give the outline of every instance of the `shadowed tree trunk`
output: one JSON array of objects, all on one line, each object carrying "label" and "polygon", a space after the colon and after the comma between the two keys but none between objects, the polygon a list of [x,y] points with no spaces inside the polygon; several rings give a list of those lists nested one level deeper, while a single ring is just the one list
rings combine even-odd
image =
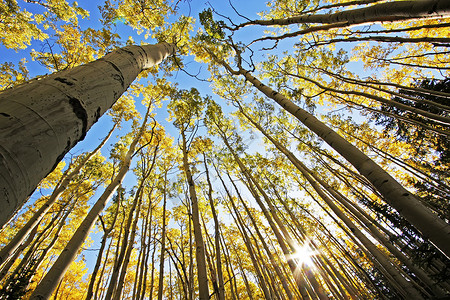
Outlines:
[{"label": "shadowed tree trunk", "polygon": [[85,157],[81,158],[81,162],[71,170],[68,170],[68,172],[57,185],[48,199],[36,212],[18,232],[14,237],[0,252],[0,264],[6,260],[37,225],[53,205],[59,198],[68,186],[71,181],[94,155],[100,151],[100,150],[106,143],[116,128],[116,123],[99,145],[92,152],[88,153]]},{"label": "shadowed tree trunk", "polygon": [[209,299],[208,279],[206,265],[205,246],[202,234],[200,222],[200,214],[198,205],[198,201],[195,189],[195,184],[192,175],[188,160],[187,146],[186,139],[184,131],[181,131],[182,141],[183,163],[183,167],[187,182],[188,182],[189,195],[190,197],[192,208],[192,219],[194,231],[195,241],[197,268],[198,275],[199,300],[205,300]]},{"label": "shadowed tree trunk", "polygon": [[51,172],[68,151],[84,138],[89,129],[114,103],[124,92],[142,70],[152,67],[176,51],[173,44],[162,43],[157,45],[129,46],[117,50],[93,62],[44,77],[33,80],[13,88],[2,91],[0,95],[0,203],[0,227],[6,223],[34,190],[42,178]]},{"label": "shadowed tree trunk", "polygon": [[87,237],[97,218],[100,213],[104,208],[111,197],[122,182],[129,169],[136,148],[140,139],[143,135],[150,111],[150,107],[149,107],[141,127],[131,143],[120,168],[118,173],[108,186],[88,213],[59,256],[53,265],[36,288],[30,297],[30,299],[48,299],[52,294],[58,284],[62,279],[65,273],[76,256],[78,251]]},{"label": "shadowed tree trunk", "polygon": [[375,188],[382,194],[388,203],[399,212],[402,216],[422,233],[424,237],[428,239],[446,256],[450,258],[450,225],[436,215],[416,197],[408,191],[390,175],[377,164],[361,151],[314,116],[298,106],[284,96],[263,83],[247,70],[243,69],[238,63],[239,70],[235,71],[225,62],[215,57],[214,54],[210,53],[215,60],[226,68],[232,75],[241,75],[263,94],[272,99],[280,106],[295,117],[308,128],[315,133],[341,155],[359,171],[359,173],[372,183]]},{"label": "shadowed tree trunk", "polygon": [[391,1],[387,3],[381,3],[366,7],[352,10],[347,10],[329,14],[307,14],[281,19],[257,20],[252,20],[241,24],[232,29],[235,30],[248,25],[263,25],[267,26],[274,25],[285,25],[310,23],[329,24],[336,24],[348,26],[356,24],[360,24],[378,22],[389,22],[413,19],[448,15],[450,10],[450,2],[443,0],[415,0],[413,1]]}]

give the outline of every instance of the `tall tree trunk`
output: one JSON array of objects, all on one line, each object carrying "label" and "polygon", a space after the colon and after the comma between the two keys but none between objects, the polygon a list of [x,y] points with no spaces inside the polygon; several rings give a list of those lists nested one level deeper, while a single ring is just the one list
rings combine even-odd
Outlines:
[{"label": "tall tree trunk", "polygon": [[[61,220],[60,218],[63,214],[64,210],[63,209],[67,206],[63,206],[48,222],[46,226],[39,232],[35,238],[28,243],[28,249],[21,259],[20,263],[16,266],[15,270],[20,270],[24,266],[29,263],[30,263],[32,259],[40,248],[46,241],[51,235],[52,231],[57,228],[58,224]],[[10,258],[7,264],[5,264],[1,271],[0,276],[0,281],[5,276],[6,276],[12,264],[10,266],[9,264],[12,258]],[[38,226],[37,225],[33,231],[38,230]]]},{"label": "tall tree trunk", "polygon": [[207,229],[204,218],[202,215],[201,219],[203,227],[203,231],[206,239],[205,246],[205,252],[206,260],[209,271],[211,283],[213,290],[213,291],[210,296],[210,298],[213,296],[218,300],[219,294],[219,287],[217,277],[217,272],[215,266],[214,266],[212,257],[214,256],[214,251],[209,247],[212,245],[212,241]]},{"label": "tall tree trunk", "polygon": [[93,151],[89,153],[83,158],[81,160],[76,167],[63,177],[61,181],[57,185],[48,199],[33,215],[22,228],[18,231],[14,237],[0,252],[0,264],[11,254],[26,237],[37,225],[44,216],[52,206],[56,202],[67,187],[71,181],[80,171],[86,164],[105,144],[111,136],[117,125],[115,124],[104,139],[102,141]]},{"label": "tall tree trunk", "polygon": [[184,132],[185,131],[181,131],[182,139],[183,165],[184,172],[186,176],[192,208],[192,219],[195,239],[196,251],[196,255],[199,296],[199,300],[209,300],[208,278],[207,275],[206,260],[203,240],[200,222],[198,203],[198,201],[195,189],[195,184],[193,179],[188,161],[188,157],[186,139]]},{"label": "tall tree trunk", "polygon": [[[408,111],[417,114],[430,120],[439,122],[442,126],[446,126],[448,128],[450,124],[450,118],[448,117],[417,108],[413,106],[405,104],[386,98],[376,95],[370,93],[352,90],[348,91],[348,90],[332,88],[322,84],[316,80],[303,76],[286,72],[284,74],[310,82],[314,84],[325,91],[339,94],[360,96],[377,101],[386,105],[393,106],[401,110]],[[443,130],[444,134],[450,135],[447,131]],[[380,113],[384,113],[381,110]]]},{"label": "tall tree trunk", "polygon": [[[136,300],[144,299],[147,288],[147,280],[148,268],[149,264],[148,262],[149,258],[150,248],[152,244],[151,241],[154,239],[155,233],[151,231],[150,227],[148,230],[148,242],[145,248],[145,258],[143,261],[144,268],[141,281],[142,283],[140,294],[138,292],[138,299]],[[149,214],[148,219],[149,225],[151,225],[153,220],[153,208],[151,205],[151,201],[149,204],[149,208],[147,214]]]},{"label": "tall tree trunk", "polygon": [[[276,148],[286,156],[289,160],[305,177],[319,195],[324,195],[318,183],[335,199],[351,212],[359,223],[367,228],[379,242],[381,242],[390,252],[413,272],[439,297],[444,296],[443,291],[439,289],[427,274],[422,270],[417,267],[399,250],[375,227],[376,221],[368,215],[364,215],[357,210],[344,196],[334,189],[308,168],[291,152],[275,139],[260,125],[256,122],[239,106],[241,112],[253,126],[257,128],[265,137],[269,139]],[[330,199],[322,199],[326,202],[333,201]]]},{"label": "tall tree trunk", "polygon": [[241,201],[246,211],[249,218],[253,225],[254,229],[256,232],[259,238],[261,243],[267,254],[267,256],[273,267],[275,271],[275,272],[281,281],[284,289],[288,298],[289,299],[293,299],[293,297],[286,279],[284,275],[281,271],[270,250],[265,240],[260,231],[256,222],[251,213],[251,212],[243,200],[242,198]]},{"label": "tall tree trunk", "polygon": [[[233,300],[237,300],[236,297],[237,293],[236,291],[238,290],[236,286],[236,274],[235,274],[232,266],[230,252],[229,252],[223,232],[222,232],[219,227],[220,233],[220,237],[221,237],[220,241],[222,250],[223,248],[225,262],[228,276],[228,281],[230,285],[230,289],[231,299]],[[249,300],[253,300],[251,296]],[[220,176],[219,172],[218,174],[217,172],[218,176]]]},{"label": "tall tree trunk", "polygon": [[[241,233],[244,243],[246,247],[254,268],[257,276],[256,277],[260,287],[263,292],[265,299],[271,300],[272,298],[268,288],[267,283],[260,267],[254,251],[253,247],[246,231],[245,224],[244,224],[231,196],[232,195],[228,195],[229,200],[236,215],[235,221],[238,228]],[[232,211],[229,207],[230,213],[233,217]]]},{"label": "tall tree trunk", "polygon": [[445,255],[450,259],[450,225],[436,215],[417,198],[408,191],[391,176],[365,154],[350,143],[311,114],[301,108],[281,94],[275,91],[261,82],[248,71],[241,68],[237,71],[233,70],[228,64],[223,61],[217,60],[229,71],[235,75],[242,75],[254,86],[265,95],[273,100],[320,137],[357,169],[360,173],[368,179],[373,185],[384,197],[388,203],[392,206],[408,221],[414,226],[440,250]]},{"label": "tall tree trunk", "polygon": [[371,6],[352,10],[346,10],[330,14],[308,14],[281,19],[259,20],[249,21],[238,26],[235,29],[249,25],[289,25],[297,23],[303,24],[308,23],[321,23],[328,24],[345,22],[347,27],[354,24],[362,24],[366,23],[399,21],[418,18],[427,18],[435,16],[444,16],[450,14],[450,2],[443,0],[417,0],[413,1],[393,1],[385,3],[376,4]]},{"label": "tall tree trunk", "polygon": [[[287,258],[288,264],[303,298],[307,298],[310,291],[304,290],[309,287],[302,278],[301,274],[302,264],[297,268],[297,263],[291,258],[289,258],[291,253],[296,251],[296,246],[285,227],[278,216],[271,201],[264,190],[251,174],[248,169],[244,166],[242,162],[228,142],[227,134],[225,132],[222,128],[220,118],[212,118],[212,122],[216,125],[217,129],[225,144],[234,158],[235,161],[238,165],[243,175],[247,180],[246,184],[261,209],[274,233],[283,252]],[[307,275],[309,281],[314,288],[314,292],[310,295],[316,294],[321,299],[328,299],[328,298],[321,285],[311,272],[305,272],[306,277]],[[255,189],[254,186],[256,187],[263,197],[269,207],[269,212],[265,207]],[[285,240],[292,250],[290,252],[285,242]],[[230,177],[231,184],[234,184]],[[272,217],[276,222],[272,221]]]},{"label": "tall tree trunk", "polygon": [[[299,290],[304,298],[306,294],[305,289],[305,283],[301,276],[297,274],[301,268],[301,266],[297,266],[293,259],[288,259],[291,253],[286,244],[291,245],[291,250],[295,251],[295,250],[289,236],[283,226],[279,228],[284,232],[282,234],[275,223],[282,225],[278,219],[274,211],[270,208],[271,214],[266,208],[254,187],[254,183],[261,193],[269,206],[271,205],[270,201],[254,178],[237,155],[229,143],[225,133],[218,127],[221,136],[226,146],[232,155],[235,161],[238,165],[242,173],[247,180],[247,187],[250,191],[257,202],[272,229],[283,252],[286,257],[289,266],[296,281]],[[315,291],[320,299],[329,299],[323,292],[321,288]]]},{"label": "tall tree trunk", "polygon": [[38,226],[35,226],[28,236],[27,240],[22,243],[7,261],[2,265],[0,264],[1,268],[0,269],[0,281],[6,276],[9,270],[13,265],[16,260],[20,255],[25,248],[29,246],[32,242],[33,241],[38,229]]},{"label": "tall tree trunk", "polygon": [[[107,240],[114,227],[119,213],[119,209],[120,205],[118,203],[117,206],[114,216],[113,220],[110,225],[107,229],[106,227],[100,215],[100,218],[99,216],[104,232],[104,234],[102,238],[101,245],[94,268],[93,272],[92,272],[90,281],[86,295],[86,300],[88,300],[92,299],[94,290],[94,287],[97,275],[103,256],[103,252],[105,248]],[[100,285],[101,278],[99,278],[99,283]]]},{"label": "tall tree trunk", "polygon": [[[150,284],[150,286],[149,297],[153,299],[154,284],[155,266],[155,259],[156,247],[154,244],[153,246],[151,258],[151,264],[150,262],[151,267]],[[156,236],[157,232],[157,227],[154,227],[153,237],[154,236]],[[142,296],[145,296],[145,292],[143,289],[142,294]]]},{"label": "tall tree trunk", "polygon": [[121,273],[122,267],[125,263],[125,258],[127,249],[130,242],[130,232],[133,237],[133,230],[132,226],[134,218],[133,217],[137,206],[140,210],[140,205],[142,194],[143,185],[144,181],[141,181],[133,201],[130,209],[128,213],[127,221],[124,228],[124,236],[120,247],[120,251],[117,259],[114,265],[113,270],[106,295],[106,299],[112,299],[116,295],[117,283],[119,276]]},{"label": "tall tree trunk", "polygon": [[[136,236],[137,224],[139,220],[140,211],[142,204],[143,194],[146,180],[150,175],[155,164],[159,146],[159,140],[153,150],[153,155],[151,165],[146,169],[143,167],[138,189],[135,196],[135,200],[129,214],[125,230],[126,234],[122,244],[121,253],[119,257],[119,262],[120,262],[115,270],[119,277],[116,285],[114,282],[117,278],[117,277],[112,277],[110,286],[116,289],[112,297],[113,300],[120,299],[122,295],[122,291],[124,284],[124,280],[134,244],[135,236]],[[151,190],[149,196],[149,206],[151,211]],[[152,141],[154,137],[154,131],[152,130],[150,141]],[[109,300],[111,297],[108,293],[106,297]],[[130,232],[129,239],[128,236],[128,232]],[[147,165],[143,163],[142,166]]]},{"label": "tall tree trunk", "polygon": [[91,209],[78,228],[68,243],[51,268],[36,288],[30,297],[30,299],[35,300],[48,299],[55,289],[69,267],[70,263],[74,260],[79,249],[88,235],[98,216],[123,180],[129,169],[135,149],[144,131],[150,111],[150,107],[149,106],[142,125],[135,137],[131,143],[123,161],[120,169],[117,175],[106,188],[103,193]]},{"label": "tall tree trunk", "polygon": [[148,194],[148,206],[147,210],[145,214],[145,220],[142,222],[144,223],[141,229],[141,242],[138,260],[136,267],[136,273],[134,286],[132,298],[138,300],[142,299],[146,288],[146,274],[148,257],[149,249],[151,243],[152,235],[150,228],[152,221],[152,210],[151,199],[152,189]]},{"label": "tall tree trunk", "polygon": [[13,88],[0,92],[0,206],[0,227],[8,221],[34,190],[42,178],[52,171],[68,151],[84,138],[88,130],[99,118],[126,90],[140,72],[157,64],[176,51],[173,44],[162,43],[156,45],[128,46],[108,54],[104,57],[90,63],[28,82]]},{"label": "tall tree trunk", "polygon": [[128,242],[127,240],[126,250],[125,254],[123,258],[123,262],[121,266],[120,273],[117,283],[117,287],[112,299],[115,300],[121,299],[122,295],[122,291],[125,283],[125,276],[127,272],[127,268],[129,263],[134,244],[135,237],[136,235],[137,223],[139,219],[140,211],[143,196],[141,192],[138,196],[138,201],[136,210],[131,229],[131,233]]},{"label": "tall tree trunk", "polygon": [[203,152],[204,163],[207,181],[208,187],[208,197],[213,217],[215,233],[214,238],[214,242],[216,259],[216,263],[218,282],[218,300],[225,300],[225,293],[223,275],[220,246],[220,239],[219,220],[216,211],[214,202],[212,196],[212,186],[209,174],[209,171],[207,165],[206,156]]},{"label": "tall tree trunk", "polygon": [[163,296],[164,278],[164,270],[165,250],[166,228],[166,207],[167,193],[166,189],[167,179],[167,171],[165,171],[164,176],[163,199],[162,223],[161,236],[161,241],[160,260],[159,269],[158,290],[157,300],[162,300]]}]

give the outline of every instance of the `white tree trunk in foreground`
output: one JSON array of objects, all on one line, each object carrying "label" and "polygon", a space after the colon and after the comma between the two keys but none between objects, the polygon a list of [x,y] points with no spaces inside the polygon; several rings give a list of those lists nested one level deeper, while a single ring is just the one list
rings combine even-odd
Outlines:
[{"label": "white tree trunk in foreground", "polygon": [[42,178],[46,176],[78,141],[83,140],[88,130],[99,118],[124,92],[142,70],[152,67],[176,51],[173,44],[161,43],[156,45],[128,46],[117,50],[93,62],[28,82],[0,92],[0,227],[6,223],[34,190]]}]

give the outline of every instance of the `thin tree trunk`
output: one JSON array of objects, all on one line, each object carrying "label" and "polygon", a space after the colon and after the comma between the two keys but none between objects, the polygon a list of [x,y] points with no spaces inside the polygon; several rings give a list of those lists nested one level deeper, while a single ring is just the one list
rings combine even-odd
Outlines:
[{"label": "thin tree trunk", "polygon": [[8,260],[4,263],[0,269],[0,281],[6,276],[9,270],[13,265],[16,260],[20,255],[25,248],[29,246],[32,242],[33,241],[38,229],[38,226],[35,226],[28,236],[27,240],[22,243]]},{"label": "thin tree trunk", "polygon": [[243,76],[259,90],[278,104],[294,116],[307,127],[314,132],[345,158],[364,176],[371,182],[384,197],[388,203],[394,207],[400,214],[421,232],[424,237],[429,239],[443,254],[450,258],[450,225],[436,215],[418,199],[409,192],[384,170],[361,151],[355,147],[315,117],[295,104],[284,96],[265,85],[261,82],[248,71],[241,68],[235,72],[229,65],[222,61],[219,61],[225,68],[233,74]]},{"label": "thin tree trunk", "polygon": [[[392,245],[386,237],[379,232],[375,225],[377,222],[369,216],[364,215],[351,205],[349,201],[345,197],[335,190],[313,172],[308,169],[303,163],[298,160],[294,154],[289,151],[275,139],[247,114],[243,110],[241,106],[240,109],[241,113],[267,138],[274,144],[279,151],[283,153],[304,176],[313,187],[321,196],[324,195],[317,183],[317,182],[340,203],[352,213],[357,221],[364,226],[366,226],[376,239],[382,243],[391,253],[417,275],[421,281],[423,281],[428,287],[432,289],[436,296],[444,296],[444,293],[439,288],[435,287],[435,284],[425,272],[414,265],[405,255]],[[332,200],[323,199],[327,202]]]},{"label": "thin tree trunk", "polygon": [[209,174],[209,171],[207,165],[206,156],[203,152],[204,163],[206,174],[207,181],[208,185],[208,197],[213,217],[214,223],[215,234],[214,239],[215,250],[216,260],[216,264],[218,280],[218,300],[225,300],[225,292],[223,274],[221,258],[220,243],[220,237],[219,222],[212,196],[212,186]]},{"label": "thin tree trunk", "polygon": [[158,291],[158,300],[162,300],[163,296],[164,278],[164,272],[165,250],[166,228],[166,207],[167,193],[166,189],[167,179],[167,171],[165,171],[164,176],[163,199],[162,225],[161,236],[161,240],[160,261],[159,268]]},{"label": "thin tree trunk", "polygon": [[92,62],[66,71],[58,72],[43,78],[33,80],[10,89],[0,92],[0,206],[0,228],[4,225],[34,190],[43,177],[52,171],[67,152],[83,139],[89,129],[114,103],[126,90],[142,70],[152,67],[176,51],[173,44],[162,43],[156,45],[128,46],[108,54],[104,57]]},{"label": "thin tree trunk", "polygon": [[[369,93],[351,90],[341,90],[334,88],[328,87],[322,84],[316,80],[303,76],[297,74],[285,73],[287,75],[295,77],[310,82],[314,84],[325,91],[332,92],[340,94],[361,96],[370,99],[377,101],[386,105],[393,106],[399,109],[417,114],[429,119],[430,120],[436,121],[441,125],[449,127],[450,125],[450,118],[424,110],[405,104],[392,100],[388,99],[375,95]],[[450,136],[450,133],[446,134]]]},{"label": "thin tree trunk", "polygon": [[[263,292],[265,299],[270,300],[272,299],[271,294],[268,289],[267,283],[260,267],[254,251],[253,247],[251,243],[240,215],[231,197],[229,196],[230,202],[236,215],[235,221],[243,238],[244,243],[246,247],[254,268],[257,276],[256,277]],[[231,210],[230,208],[230,214],[232,215]]]},{"label": "thin tree trunk", "polygon": [[211,282],[213,288],[213,292],[211,293],[210,298],[214,295],[217,300],[219,296],[219,287],[217,277],[217,272],[215,267],[212,261],[213,261],[212,256],[214,256],[214,251],[211,250],[210,245],[211,244],[212,244],[211,238],[208,232],[203,215],[201,219],[202,220],[203,230],[206,239],[205,246],[205,252],[206,260],[209,271]]},{"label": "thin tree trunk", "polygon": [[142,194],[143,185],[143,181],[141,181],[138,189],[135,195],[134,200],[130,209],[128,213],[127,221],[124,228],[124,236],[120,247],[120,251],[117,259],[114,265],[113,272],[111,277],[106,295],[106,299],[114,299],[118,285],[118,280],[119,276],[123,271],[122,266],[124,265],[127,248],[130,242],[129,240],[130,232],[132,237],[132,226],[134,218],[133,217],[137,206],[140,210],[140,205]]},{"label": "thin tree trunk", "polygon": [[[124,279],[127,272],[127,268],[130,260],[131,254],[133,247],[136,234],[137,224],[139,218],[141,206],[143,196],[141,192],[138,197],[138,201],[136,210],[135,214],[131,228],[131,233],[126,245],[122,245],[125,246],[126,250],[120,270],[120,275],[118,279],[117,284],[116,290],[112,299],[115,300],[121,299],[123,287],[124,287],[125,281]],[[129,216],[132,217],[132,215]]]},{"label": "thin tree trunk", "polygon": [[[227,139],[225,134],[221,130],[221,137],[241,170],[242,174],[247,178],[247,186],[261,209],[274,233],[281,248],[287,260],[289,266],[296,281],[298,288],[305,299],[306,297],[304,288],[305,284],[301,276],[296,276],[300,269],[293,260],[287,258],[291,253],[286,245],[285,240],[290,245],[293,251],[293,246],[289,236],[282,226],[280,227],[284,233],[282,234],[275,223],[282,225],[273,210],[271,209],[272,214],[270,214],[265,207],[253,186],[253,182],[257,187],[270,207],[270,202],[260,186],[258,184],[232,148]],[[320,299],[329,299],[320,288],[315,291]],[[220,132],[221,129],[218,127]]]},{"label": "thin tree trunk", "polygon": [[[230,284],[230,292],[232,300],[237,300],[236,295],[237,295],[236,280],[236,275],[234,272],[231,261],[230,260],[230,252],[229,252],[223,232],[222,232],[219,227],[220,233],[221,240],[220,238],[220,240],[222,249],[223,249],[226,266],[228,277],[228,281]],[[251,298],[250,296],[250,300],[252,300]],[[217,175],[220,176],[220,174]]]},{"label": "thin tree trunk", "polygon": [[[120,272],[117,284],[113,285],[116,286],[116,290],[112,299],[117,300],[121,298],[122,290],[125,283],[124,280],[127,270],[134,244],[137,228],[137,224],[140,218],[140,212],[142,204],[144,185],[146,180],[150,175],[152,171],[155,164],[159,146],[159,140],[153,151],[153,156],[151,164],[147,170],[143,169],[142,172],[142,178],[140,178],[140,183],[138,189],[136,193],[136,199],[133,205],[132,211],[135,210],[134,217],[132,212],[130,212],[129,217],[127,224],[126,230],[130,229],[131,233],[129,239],[124,239],[124,243],[122,245],[121,254],[124,253],[124,255],[119,257],[119,261],[123,261],[121,265],[119,265]],[[152,129],[152,134],[150,140],[152,142],[154,136],[154,132]],[[151,199],[149,205],[151,208]],[[151,192],[149,198],[151,198]],[[129,226],[131,223],[131,229]],[[143,166],[146,164],[142,164]],[[151,292],[150,298],[152,294]]]},{"label": "thin tree trunk", "polygon": [[33,274],[28,283],[28,286],[33,280],[34,276],[36,273],[38,269],[43,262],[47,254],[53,247],[55,243],[56,243],[63,228],[66,224],[66,220],[73,208],[75,204],[71,207],[67,207],[67,212],[63,215],[55,232],[52,239],[48,245],[42,251],[40,255],[37,259],[33,261],[33,265],[31,269],[32,274]]},{"label": "thin tree trunk", "polygon": [[139,300],[144,298],[146,287],[146,277],[148,265],[148,258],[149,248],[151,243],[152,235],[150,228],[152,221],[152,208],[151,201],[152,189],[148,194],[148,207],[145,216],[145,220],[144,225],[141,230],[141,242],[140,255],[138,259],[139,263],[136,267],[137,268],[136,275],[135,284],[133,292],[133,299]]},{"label": "thin tree trunk", "polygon": [[285,277],[282,273],[274,259],[272,254],[260,231],[256,222],[248,207],[243,200],[244,199],[240,199],[243,206],[246,211],[249,218],[252,223],[255,230],[262,244],[273,267],[277,275],[280,279],[282,283],[282,285],[285,291],[288,298],[289,299],[293,299],[293,296],[288,285]]},{"label": "thin tree trunk", "polygon": [[[150,298],[153,298],[154,285],[155,267],[155,260],[156,246],[154,245],[152,250],[151,261],[151,267],[150,286],[150,293],[149,291]],[[157,226],[156,228],[155,226],[153,235],[156,236]]]},{"label": "thin tree trunk", "polygon": [[181,133],[182,137],[183,166],[184,171],[188,185],[189,192],[192,208],[192,219],[195,239],[196,249],[196,255],[199,296],[199,300],[209,300],[208,278],[207,274],[205,252],[204,247],[204,243],[201,229],[199,211],[198,205],[198,201],[195,189],[195,184],[193,179],[188,161],[187,152],[186,138],[183,130]]},{"label": "thin tree trunk", "polygon": [[[60,222],[59,218],[63,212],[62,207],[49,221],[47,225],[40,232],[31,243],[27,251],[22,258],[20,262],[16,267],[14,272],[15,272],[23,268],[27,264],[31,262],[32,258],[36,253],[41,245],[46,241],[46,239],[50,237],[52,231],[57,228],[58,222]],[[2,268],[2,272],[0,274],[0,279],[7,275],[9,268],[13,265],[9,266],[9,261],[8,264]],[[38,225],[32,230],[38,230]]]},{"label": "thin tree trunk", "polygon": [[310,23],[322,23],[326,24],[346,22],[348,26],[356,24],[372,23],[377,22],[387,22],[400,21],[419,18],[429,18],[435,16],[445,16],[449,14],[450,10],[450,5],[448,1],[440,0],[417,0],[415,1],[393,1],[385,3],[376,4],[371,6],[352,10],[346,10],[330,14],[308,14],[281,19],[259,20],[253,20],[236,26],[234,30],[250,25],[289,25],[297,23],[301,24]]},{"label": "thin tree trunk", "polygon": [[[147,289],[147,281],[148,267],[149,263],[148,262],[151,243],[150,242],[154,237],[154,235],[150,229],[149,228],[149,233],[148,244],[146,245],[145,254],[145,260],[143,261],[144,267],[143,273],[142,286],[140,294],[138,300],[143,299],[145,298],[145,294]],[[153,218],[153,207],[151,207],[151,203],[148,204],[150,204],[149,211],[149,224],[152,224]],[[155,247],[155,245],[152,246]]]},{"label": "thin tree trunk", "polygon": [[[353,84],[369,88],[396,96],[416,102],[421,103],[440,108],[446,111],[450,111],[450,106],[440,103],[425,99],[420,99],[416,96],[428,95],[450,99],[450,94],[445,92],[435,91],[417,87],[411,86],[406,86],[393,83],[388,83],[376,81],[365,81],[347,77],[337,74],[331,72],[320,68],[315,68],[312,70],[318,70],[330,76],[342,81]],[[379,87],[382,86],[390,86],[394,87],[398,90],[403,90],[407,91],[414,92],[415,97],[403,94],[390,90]]]},{"label": "thin tree trunk", "polygon": [[[185,267],[184,261],[185,260],[181,261],[178,256],[176,256],[171,240],[168,235],[166,237],[172,251],[173,255],[168,250],[167,252],[169,255],[175,266],[176,271],[180,281],[181,281],[182,291],[183,291],[184,299],[187,300],[190,298],[189,283],[189,278],[187,277],[191,274],[187,274],[186,265]],[[175,257],[179,263],[183,273],[180,272],[177,262],[175,261]],[[183,249],[180,250],[183,251]]]},{"label": "thin tree trunk", "polygon": [[25,238],[36,226],[65,190],[71,181],[80,171],[86,164],[105,144],[111,136],[117,125],[115,124],[104,139],[102,141],[93,151],[86,155],[76,167],[63,177],[62,181],[57,185],[48,199],[33,215],[22,228],[18,231],[14,237],[0,252],[0,264],[12,253]]},{"label": "thin tree trunk", "polygon": [[[98,299],[98,296],[99,290],[103,283],[104,282],[103,277],[105,271],[106,265],[108,261],[109,254],[112,246],[112,238],[111,241],[108,245],[105,256],[100,258],[100,264],[103,259],[104,262],[100,271],[99,278],[99,279],[95,287],[95,290],[92,297],[89,299],[94,299],[94,300]],[[88,300],[87,296],[86,299],[87,300]]]},{"label": "thin tree trunk", "polygon": [[103,193],[91,209],[70,240],[51,268],[33,292],[30,298],[33,300],[48,299],[51,295],[63,277],[70,264],[75,258],[77,253],[90,231],[100,213],[106,205],[108,201],[119,186],[123,180],[129,169],[136,146],[140,139],[144,131],[150,111],[150,107],[149,106],[142,125],[139,131],[130,145],[125,157],[122,165],[117,175],[106,188]]},{"label": "thin tree trunk", "polygon": [[[141,238],[139,252],[135,269],[136,269],[134,279],[133,286],[132,299],[136,300],[140,300],[140,293],[142,288],[144,268],[145,268],[144,262],[146,258],[147,250],[147,240],[149,229],[149,214],[151,207],[151,200],[149,203],[146,213],[143,214],[143,224],[140,229],[140,236]],[[150,199],[151,192],[148,198]]]},{"label": "thin tree trunk", "polygon": [[[106,228],[106,227],[100,216],[100,220],[103,226],[104,234],[102,238],[101,245],[94,268],[94,269],[91,275],[91,279],[88,288],[85,299],[88,300],[92,299],[94,286],[95,284],[96,278],[103,256],[103,252],[105,248],[107,240],[109,236],[115,225],[116,220],[119,213],[119,204],[117,204],[117,208],[114,214],[114,217],[109,228]],[[99,280],[100,281],[101,277]]]}]

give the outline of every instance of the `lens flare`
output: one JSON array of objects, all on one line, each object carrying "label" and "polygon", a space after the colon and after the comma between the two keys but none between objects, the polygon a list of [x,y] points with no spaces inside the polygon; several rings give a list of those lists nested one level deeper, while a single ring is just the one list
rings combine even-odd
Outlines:
[{"label": "lens flare", "polygon": [[314,266],[314,262],[312,260],[312,256],[317,255],[317,251],[312,250],[309,246],[309,243],[304,243],[306,244],[296,246],[295,248],[295,252],[290,255],[289,254],[289,259],[292,259],[296,261],[299,266],[304,265],[306,265],[310,267]]}]

